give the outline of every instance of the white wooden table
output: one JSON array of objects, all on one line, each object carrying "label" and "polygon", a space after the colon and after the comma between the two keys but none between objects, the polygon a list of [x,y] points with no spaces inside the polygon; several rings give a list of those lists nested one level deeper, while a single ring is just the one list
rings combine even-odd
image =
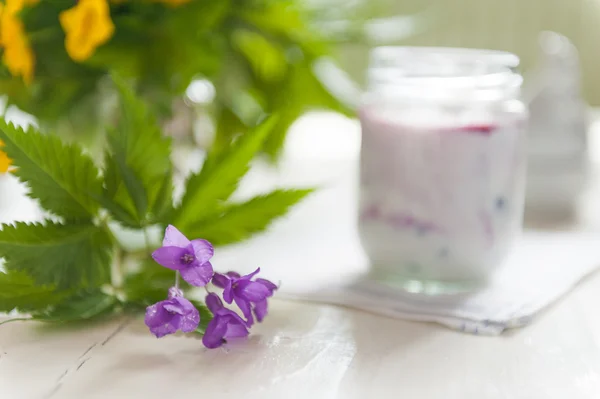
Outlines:
[{"label": "white wooden table", "polygon": [[[585,280],[577,289],[541,315],[531,326],[497,337],[472,336],[452,331],[437,325],[396,320],[334,306],[273,300],[269,317],[254,329],[250,340],[224,349],[206,350],[197,339],[179,335],[158,339],[149,334],[141,318],[115,320],[108,323],[84,326],[76,329],[50,328],[32,322],[15,322],[0,326],[0,399],[77,398],[155,398],[159,399],[224,398],[264,399],[295,398],[323,399],[327,398],[492,399],[599,399],[600,393],[600,274]],[[285,181],[303,182],[302,178],[287,175]],[[335,168],[314,167],[319,171],[336,172]],[[355,135],[355,126],[348,125],[348,134]]]},{"label": "white wooden table", "polygon": [[532,326],[501,337],[470,336],[435,325],[400,321],[330,306],[274,301],[272,312],[266,322],[258,327],[248,342],[229,349],[205,350],[198,339],[174,336],[159,340],[149,335],[141,319],[125,320],[73,330],[50,330],[26,323],[11,323],[0,328],[0,397],[4,399],[54,398],[227,398],[317,398],[520,399],[596,399],[600,397],[600,314],[597,310],[600,299],[600,275],[589,281],[539,318]]}]

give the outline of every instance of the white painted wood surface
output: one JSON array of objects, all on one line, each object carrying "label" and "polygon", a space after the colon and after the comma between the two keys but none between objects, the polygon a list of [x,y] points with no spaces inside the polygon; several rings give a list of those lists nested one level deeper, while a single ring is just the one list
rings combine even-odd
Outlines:
[{"label": "white painted wood surface", "polygon": [[0,397],[10,399],[49,398],[223,398],[272,399],[283,398],[370,398],[461,399],[474,398],[497,399],[596,399],[600,397],[600,314],[598,310],[600,277],[595,277],[542,316],[531,327],[497,338],[466,335],[434,325],[394,320],[337,307],[275,301],[270,318],[257,328],[249,341],[232,348],[209,351],[203,348],[199,340],[182,336],[173,336],[158,340],[149,335],[141,319],[120,321],[72,330],[50,330],[26,323],[7,324],[0,329]]},{"label": "white painted wood surface", "polygon": [[[52,328],[31,322],[15,322],[0,326],[0,399],[154,398],[158,399],[225,398],[263,399],[296,398],[325,399],[384,398],[431,399],[600,399],[600,275],[594,275],[543,314],[529,327],[498,337],[471,336],[452,331],[437,325],[396,320],[333,306],[273,300],[270,314],[263,324],[256,326],[249,341],[223,349],[205,350],[199,340],[180,335],[157,339],[148,333],[141,317],[73,328]],[[312,166],[324,183],[347,170],[347,163],[333,163],[326,167],[331,155],[321,147],[323,158],[318,160],[319,151],[311,149],[315,161]],[[270,182],[308,183],[301,175],[287,168]],[[26,216],[30,213],[21,208],[11,210],[11,216]],[[355,125],[348,125],[347,136],[356,138]],[[347,150],[350,157],[356,154],[356,144],[349,144]]]}]

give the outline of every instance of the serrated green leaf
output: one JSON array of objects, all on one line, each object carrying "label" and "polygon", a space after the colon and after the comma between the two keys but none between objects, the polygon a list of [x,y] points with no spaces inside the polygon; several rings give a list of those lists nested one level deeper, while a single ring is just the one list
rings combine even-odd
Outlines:
[{"label": "serrated green leaf", "polygon": [[173,189],[173,179],[171,174],[166,174],[163,178],[152,212],[150,223],[161,223],[168,224],[171,216],[174,210],[172,199]]},{"label": "serrated green leaf", "polygon": [[234,243],[248,238],[255,233],[265,230],[275,219],[286,214],[290,208],[312,192],[312,190],[277,190],[268,194],[255,197],[244,203],[231,205],[225,208],[222,213],[214,217],[191,225],[188,230],[189,236],[205,238],[215,245],[224,245]]},{"label": "serrated green leaf", "polygon": [[30,128],[26,133],[21,129],[0,119],[0,140],[4,141],[5,145],[3,149],[10,157],[17,168],[14,174],[30,188],[29,196],[38,199],[43,207],[49,211],[68,220],[76,220],[89,219],[97,213],[98,205],[90,196],[101,194],[101,183],[98,170],[89,157],[83,154],[79,146],[72,144],[65,144],[55,136],[41,134]]},{"label": "serrated green leaf", "polygon": [[63,302],[47,311],[35,313],[31,316],[37,320],[49,322],[67,322],[89,320],[106,314],[114,310],[119,302],[114,296],[107,295],[97,290],[87,292],[82,292],[70,297],[66,298]]},{"label": "serrated green leaf", "polygon": [[262,145],[272,128],[276,124],[278,119],[276,116],[272,116],[253,130],[244,135],[229,147],[216,155],[208,158],[200,172],[192,175],[187,181],[186,190],[181,203],[175,213],[174,222],[182,231],[186,232],[189,225],[204,218],[217,210],[220,202],[227,200],[235,190],[240,180],[249,170],[249,164]]},{"label": "serrated green leaf", "polygon": [[[171,179],[172,169],[170,159],[171,140],[163,136],[152,114],[142,101],[135,97],[132,90],[123,82],[119,78],[115,78],[115,84],[119,90],[121,101],[121,112],[118,126],[116,130],[109,131],[108,139],[110,151],[105,158],[106,167],[105,178],[105,196],[128,213],[136,222],[134,227],[139,227],[148,223],[148,214],[155,215],[162,212],[172,204],[172,189]],[[126,224],[130,224],[128,220],[123,220],[122,215],[114,214],[115,218]]]},{"label": "serrated green leaf", "polygon": [[104,155],[104,189],[102,195],[95,199],[101,206],[111,213],[112,216],[122,224],[129,227],[135,228],[139,227],[140,222],[136,215],[135,206],[119,174],[117,164],[111,153],[107,151]]},{"label": "serrated green leaf", "polygon": [[110,238],[104,230],[91,224],[64,225],[52,222],[46,220],[45,224],[34,224],[18,223],[14,226],[4,225],[0,233],[0,257],[4,257],[6,261],[5,268],[10,271],[23,271],[32,277],[37,285],[54,284],[60,289],[91,287],[98,286],[109,281],[109,269],[111,257],[111,245]]},{"label": "serrated green leaf", "polygon": [[32,278],[25,273],[17,271],[13,271],[8,273],[0,273],[0,312],[9,312],[16,309],[21,312],[41,311],[49,307],[62,301],[68,293],[64,292],[56,292],[55,287],[50,285],[36,286]]},{"label": "serrated green leaf", "polygon": [[139,222],[135,218],[130,211],[127,210],[117,203],[106,196],[102,195],[98,196],[92,196],[101,206],[112,214],[112,216],[122,224],[129,227],[138,227]]},{"label": "serrated green leaf", "polygon": [[133,214],[140,226],[147,212],[148,206],[148,198],[146,190],[142,181],[138,178],[133,170],[127,165],[126,150],[122,148],[119,138],[120,134],[115,131],[111,131],[108,135],[108,142],[113,150],[113,154],[107,156],[107,169],[112,178],[117,175],[117,187],[114,196],[116,204],[122,203],[126,207],[133,203]]}]

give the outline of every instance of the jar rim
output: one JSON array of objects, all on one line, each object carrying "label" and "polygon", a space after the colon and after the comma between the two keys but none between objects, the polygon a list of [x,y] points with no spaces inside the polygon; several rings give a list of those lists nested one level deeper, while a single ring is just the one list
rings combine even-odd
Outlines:
[{"label": "jar rim", "polygon": [[404,63],[403,57],[409,56],[413,59],[416,57],[443,57],[449,60],[461,60],[475,62],[479,61],[497,65],[512,69],[517,68],[520,63],[520,58],[513,53],[497,50],[470,48],[450,47],[406,46],[379,46],[371,49],[371,65],[381,64],[391,66],[398,65],[393,63]]},{"label": "jar rim", "polygon": [[439,97],[454,96],[458,93],[476,92],[477,97],[489,99],[517,95],[522,83],[522,76],[515,71],[519,64],[519,57],[512,53],[494,50],[441,47],[382,46],[371,49],[368,79],[370,88],[382,93],[411,95],[415,97]]}]

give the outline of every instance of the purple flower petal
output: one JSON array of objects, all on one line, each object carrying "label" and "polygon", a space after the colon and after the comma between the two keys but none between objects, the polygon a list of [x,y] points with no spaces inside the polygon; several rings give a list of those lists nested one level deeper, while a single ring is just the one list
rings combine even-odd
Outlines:
[{"label": "purple flower petal", "polygon": [[186,248],[182,248],[174,246],[165,246],[167,247],[162,247],[153,252],[152,257],[154,260],[162,266],[174,270],[180,270],[188,266],[182,259],[188,252]]},{"label": "purple flower petal", "polygon": [[239,273],[232,271],[230,271],[226,273],[227,276],[233,279],[239,279],[241,277]]},{"label": "purple flower petal", "polygon": [[227,339],[246,337],[249,333],[243,320],[235,313],[227,309],[222,309],[223,313],[217,315],[210,321],[202,340],[204,345],[208,348],[216,348],[221,346],[225,343]]},{"label": "purple flower petal", "polygon": [[227,315],[231,316],[232,319],[231,320],[232,322],[236,322],[244,326],[248,325],[247,324],[246,321],[242,318],[235,312],[229,309],[225,308],[224,307],[224,312],[220,312],[223,314],[221,315]]},{"label": "purple flower petal", "polygon": [[227,321],[224,317],[219,316],[215,316],[209,323],[202,339],[203,344],[208,348],[212,349],[219,347],[225,343],[223,339],[227,331],[228,326]]},{"label": "purple flower petal", "polygon": [[212,313],[216,315],[219,311],[220,310],[224,308],[223,304],[220,299],[218,295],[214,293],[209,293],[205,299],[205,303],[208,308],[211,312]]},{"label": "purple flower petal", "polygon": [[197,330],[200,320],[200,316],[199,312],[195,307],[186,315],[181,317],[180,325],[179,327],[183,333],[188,333]]},{"label": "purple flower petal", "polygon": [[227,287],[227,286],[231,286],[231,281],[227,276],[220,273],[214,273],[212,280],[212,283],[216,286],[223,289]]},{"label": "purple flower petal", "polygon": [[258,322],[262,322],[268,312],[268,306],[266,298],[265,300],[258,302],[254,304],[254,313]]},{"label": "purple flower petal", "polygon": [[246,319],[245,324],[249,327],[253,325],[254,324],[254,320],[252,315],[251,306],[249,302],[242,298],[235,296],[237,297],[234,297],[236,305],[239,307],[243,314]]},{"label": "purple flower petal", "polygon": [[271,291],[271,296],[273,292],[279,288],[275,284],[268,280],[260,278],[258,278],[254,281],[257,283],[259,283],[263,285],[268,289]]},{"label": "purple flower petal", "polygon": [[[181,314],[188,314],[196,310],[195,306],[187,299],[183,297],[176,297],[166,302],[167,302],[171,303],[177,307],[181,310]],[[165,309],[167,309],[167,305],[165,303]]]},{"label": "purple flower petal", "polygon": [[172,315],[167,311],[163,308],[163,303],[159,302],[146,308],[145,320],[145,324],[150,328],[155,327],[162,325],[167,321],[171,321]]},{"label": "purple flower petal", "polygon": [[249,280],[253,277],[260,272],[260,267],[253,272],[240,278],[240,280]]},{"label": "purple flower petal", "polygon": [[234,289],[234,295],[241,297],[251,302],[258,302],[263,300],[270,296],[273,292],[266,287],[266,286],[260,283],[247,280],[241,280],[236,283],[237,285]]},{"label": "purple flower petal", "polygon": [[169,334],[175,333],[179,328],[184,332],[190,332],[195,330],[198,326],[200,319],[199,311],[193,305],[190,301],[182,297],[176,297],[159,302],[156,304],[148,307],[146,311],[145,323],[153,334],[159,338]]},{"label": "purple flower petal", "polygon": [[[267,279],[258,278],[252,282],[253,277],[261,271],[259,267],[253,272],[240,278],[236,272],[229,272],[225,274],[215,273],[212,281],[215,286],[223,288],[223,300],[227,303],[235,302],[246,319],[244,329],[254,324],[254,317],[260,322],[265,318],[268,312],[267,298],[272,296],[274,291],[278,289],[277,285]],[[218,296],[214,301],[216,305],[210,305],[216,310],[212,312],[222,316],[228,315],[236,315],[232,311],[223,307]],[[234,333],[242,333],[241,329]]]},{"label": "purple flower petal", "polygon": [[184,309],[177,303],[164,303],[163,308],[168,312],[172,314],[180,315],[184,315],[185,313]]},{"label": "purple flower petal", "polygon": [[187,247],[191,243],[175,226],[170,225],[166,228],[165,235],[163,241],[163,247],[167,247],[171,246],[183,248]]},{"label": "purple flower petal", "polygon": [[178,327],[178,319],[180,316],[173,315],[163,308],[164,300],[154,305],[147,307],[145,318],[145,323],[153,334],[158,338],[160,338],[166,335],[171,334],[176,332]]},{"label": "purple flower petal", "polygon": [[169,322],[163,324],[163,325],[155,327],[151,327],[149,328],[152,334],[154,334],[157,338],[161,338],[167,335],[173,334],[177,332],[178,319],[182,316],[176,316]]},{"label": "purple flower petal", "polygon": [[196,258],[200,263],[204,263],[210,260],[214,254],[214,249],[212,245],[209,241],[201,239],[197,239],[197,240],[190,241]]},{"label": "purple flower petal", "polygon": [[230,283],[226,285],[223,292],[223,298],[226,303],[231,304],[233,301],[234,296],[232,286],[231,281],[228,282]]},{"label": "purple flower petal", "polygon": [[210,282],[213,275],[213,270],[212,266],[210,262],[206,262],[199,265],[196,263],[194,263],[185,268],[180,269],[180,273],[183,279],[191,285],[199,287],[204,286]]},{"label": "purple flower petal", "polygon": [[232,316],[228,316],[230,317],[224,337],[227,339],[234,338],[246,337],[250,334],[245,324],[242,319],[237,320]]}]

